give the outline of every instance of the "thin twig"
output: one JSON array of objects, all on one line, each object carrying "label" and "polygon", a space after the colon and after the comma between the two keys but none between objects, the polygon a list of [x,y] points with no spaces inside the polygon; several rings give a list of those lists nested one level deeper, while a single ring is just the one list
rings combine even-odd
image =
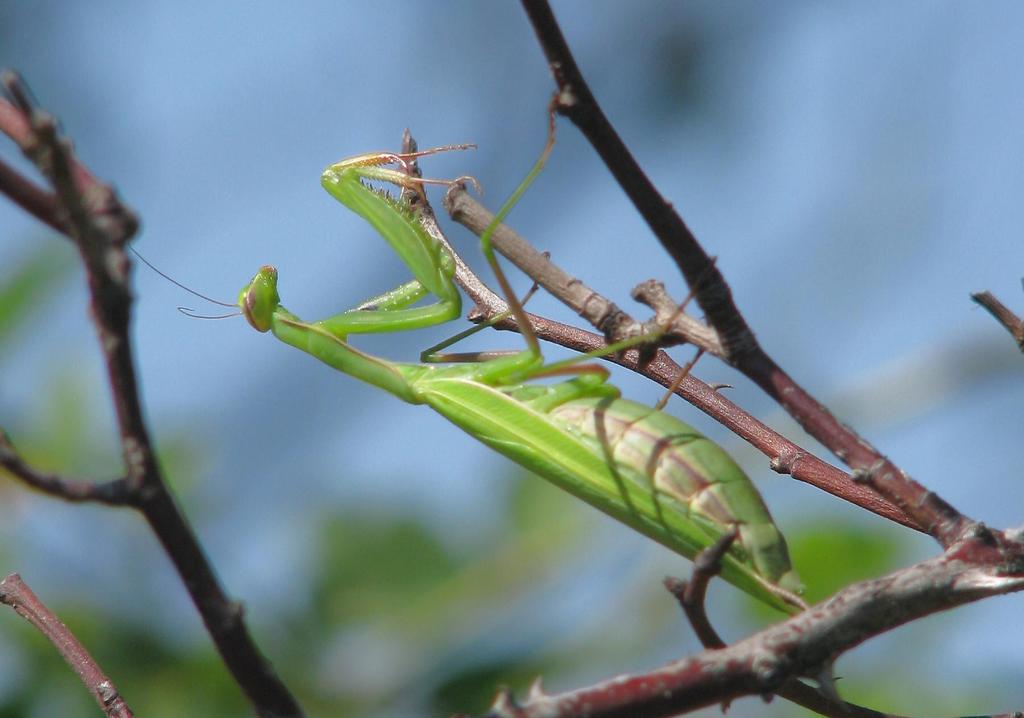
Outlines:
[{"label": "thin twig", "polygon": [[1012,336],[1020,351],[1024,352],[1024,321],[1005,305],[989,291],[971,294],[972,299],[987,310]]},{"label": "thin twig", "polygon": [[49,495],[72,502],[94,502],[114,506],[122,506],[130,504],[132,497],[124,477],[103,482],[67,478],[51,473],[40,472],[31,467],[17,452],[5,431],[0,427],[0,466],[27,485]]},{"label": "thin twig", "polygon": [[[56,120],[33,104],[27,90],[15,74],[7,72],[1,78],[8,100],[0,99],[0,130],[9,135],[53,186],[51,209],[42,220],[59,229],[75,243],[85,267],[90,294],[90,309],[104,357],[120,433],[126,477],[106,486],[126,493],[123,502],[140,510],[174,564],[227,668],[261,717],[299,717],[303,713],[287,688],[261,654],[245,625],[241,606],[228,598],[192,529],[166,485],[155,456],[140,402],[129,331],[132,296],[129,282],[131,263],[123,248],[139,227],[135,214],[123,204],[110,186],[100,181],[75,158],[70,142],[58,136]],[[53,494],[76,500],[103,500],[109,489],[90,488],[34,471],[8,450],[5,464],[23,481]],[[10,196],[33,194],[37,217],[50,204],[24,188],[34,186],[28,180],[0,172],[0,189]]]},{"label": "thin twig", "polygon": [[108,718],[132,718],[133,714],[113,683],[105,674],[86,649],[61,620],[44,605],[17,573],[9,575],[0,582],[0,602],[11,607],[16,613],[26,619],[50,641],[88,689]]},{"label": "thin twig", "polygon": [[664,585],[678,601],[702,645],[706,648],[724,648],[725,644],[711,625],[704,607],[706,592],[711,579],[720,572],[722,559],[738,536],[735,526],[731,532],[725,534],[709,547],[701,551],[694,560],[693,572],[689,581],[683,581],[672,578],[665,578]]}]

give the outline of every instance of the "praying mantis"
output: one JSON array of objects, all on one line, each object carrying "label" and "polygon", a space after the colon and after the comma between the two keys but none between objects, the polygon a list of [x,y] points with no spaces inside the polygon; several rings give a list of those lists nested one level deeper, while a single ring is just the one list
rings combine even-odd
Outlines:
[{"label": "praying mantis", "polygon": [[[397,363],[364,352],[348,343],[349,335],[412,330],[452,321],[461,315],[461,299],[453,279],[456,265],[451,253],[427,232],[410,203],[370,186],[369,182],[387,183],[423,194],[425,184],[449,184],[460,181],[419,179],[389,165],[405,166],[419,157],[470,146],[455,145],[408,153],[362,154],[328,166],[320,180],[327,193],[361,216],[383,237],[412,273],[414,279],[342,313],[314,322],[304,321],[281,306],[276,268],[265,265],[239,293],[238,306],[251,326],[309,354],[337,370],[378,387],[411,404],[425,404],[492,449],[690,560],[731,530],[738,536],[721,562],[721,575],[729,582],[776,608],[792,613],[800,608],[799,580],[791,565],[785,542],[751,480],[722,449],[682,421],[645,405],[622,399],[603,368],[574,361],[545,365],[536,337],[495,256],[490,235],[544,166],[554,142],[553,121],[544,152],[480,237],[482,251],[493,270],[526,343],[526,349],[467,364],[464,355],[423,354],[424,363]],[[529,383],[531,379],[571,374],[571,378],[554,384]],[[635,340],[607,347],[608,354],[640,342]],[[434,303],[417,304],[430,295]]]}]

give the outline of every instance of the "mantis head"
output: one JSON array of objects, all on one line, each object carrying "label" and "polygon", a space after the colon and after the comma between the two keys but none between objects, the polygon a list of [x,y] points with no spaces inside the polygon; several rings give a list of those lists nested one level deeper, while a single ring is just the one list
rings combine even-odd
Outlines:
[{"label": "mantis head", "polygon": [[247,285],[240,291],[238,299],[238,307],[251,326],[260,332],[267,332],[271,327],[271,320],[274,312],[280,304],[280,299],[277,289],[278,274],[276,268],[270,265],[264,265]]}]

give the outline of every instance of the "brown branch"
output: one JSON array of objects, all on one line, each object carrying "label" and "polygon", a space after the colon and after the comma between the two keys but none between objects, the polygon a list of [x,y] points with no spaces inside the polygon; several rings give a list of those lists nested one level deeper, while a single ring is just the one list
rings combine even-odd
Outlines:
[{"label": "brown branch", "polygon": [[[110,186],[100,181],[75,158],[70,142],[57,136],[56,123],[50,115],[33,105],[20,79],[12,73],[4,73],[2,81],[10,101],[0,99],[0,130],[8,134],[52,184],[53,211],[43,220],[59,228],[75,243],[85,266],[90,294],[90,309],[105,362],[119,428],[126,475],[122,480],[126,497],[124,501],[140,510],[174,564],[227,668],[261,717],[302,716],[302,712],[292,695],[261,654],[246,627],[241,606],[227,597],[188,521],[173,498],[160,471],[143,416],[134,367],[129,331],[132,298],[129,282],[131,263],[123,248],[139,227],[135,214],[123,204]],[[22,461],[16,473],[24,482],[70,499],[89,489],[31,471]],[[5,174],[0,174],[5,194],[11,195],[18,183]],[[107,489],[94,489],[92,498],[98,500]],[[21,459],[11,459],[9,453],[7,463],[15,466]],[[23,179],[22,187],[32,184]],[[35,203],[45,209],[46,202]]]},{"label": "brown branch", "polygon": [[17,573],[9,575],[0,582],[0,602],[11,607],[16,613],[27,620],[54,645],[65,661],[75,672],[109,718],[132,718],[133,714],[113,684],[85,648],[63,622],[45,606],[24,582]]},{"label": "brown branch", "polygon": [[94,502],[114,506],[122,506],[130,504],[132,497],[125,479],[120,478],[102,482],[65,478],[56,474],[40,472],[31,467],[27,463],[17,452],[5,431],[0,427],[0,466],[27,485],[49,495],[72,502]]},{"label": "brown branch", "polygon": [[501,693],[486,717],[493,718],[659,718],[733,700],[742,696],[763,695],[778,691],[787,681],[802,676],[817,677],[840,655],[871,638],[911,621],[984,598],[1024,590],[1024,545],[1019,531],[969,533],[939,556],[873,580],[853,584],[820,605],[725,648],[705,651],[644,674],[619,676],[602,683],[558,695],[545,695],[534,689],[526,702],[518,705],[508,692]]},{"label": "brown branch", "polygon": [[780,368],[763,350],[735,304],[727,282],[673,207],[658,193],[609,122],[584,79],[546,0],[521,0],[546,57],[558,89],[557,111],[569,118],[587,138],[646,222],[681,270],[711,326],[718,333],[723,349],[721,357],[761,387],[809,432],[852,469],[872,469],[876,477],[875,486],[884,487],[886,497],[900,497],[901,506],[912,519],[944,547],[953,544],[973,523],[949,504],[917,484],[864,439],[843,424]]},{"label": "brown branch", "polygon": [[[637,351],[603,358],[630,369],[657,382],[667,388],[675,387],[675,393],[720,423],[768,457],[773,470],[809,484],[879,515],[912,528],[918,525],[900,508],[775,431],[733,403],[720,392],[689,373],[676,385],[682,367],[663,352],[658,352],[652,361],[644,363]],[[605,337],[531,314],[531,322],[539,338],[581,352],[594,351],[604,346],[606,341],[614,342],[649,331],[649,327],[637,321],[600,294],[560,268],[504,223],[496,229],[492,237],[495,248],[561,301],[605,333]],[[479,236],[494,216],[471,197],[462,185],[455,185],[445,194],[444,204],[451,217]],[[456,279],[475,303],[480,319],[489,319],[507,310],[505,302],[487,288],[453,251],[457,264]],[[678,314],[676,304],[668,320],[659,313],[655,322],[672,320],[674,330],[685,332],[685,339],[713,353],[717,343],[715,332],[693,318]],[[451,248],[436,225],[428,223],[428,231]],[[516,330],[515,320],[510,318],[495,325],[499,329]]]},{"label": "brown branch", "polygon": [[987,310],[1012,336],[1020,351],[1024,352],[1024,321],[998,299],[989,291],[971,294],[972,299]]}]

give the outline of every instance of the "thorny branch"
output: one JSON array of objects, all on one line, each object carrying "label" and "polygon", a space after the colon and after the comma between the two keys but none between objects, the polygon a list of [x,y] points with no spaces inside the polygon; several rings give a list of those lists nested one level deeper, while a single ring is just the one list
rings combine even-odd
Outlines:
[{"label": "thorny branch", "polygon": [[43,189],[5,164],[0,165],[0,192],[70,239],[80,252],[91,296],[90,309],[106,365],[120,433],[126,476],[107,483],[82,482],[37,472],[18,456],[5,434],[0,442],[0,464],[28,485],[63,499],[132,506],[140,511],[167,552],[197,608],[226,666],[261,717],[302,716],[297,702],[260,653],[243,620],[241,605],[229,600],[192,529],[169,490],[158,466],[142,411],[129,336],[132,297],[129,285],[131,264],[123,248],[138,228],[138,220],[108,185],[100,181],[76,159],[70,142],[58,136],[55,118],[35,106],[21,80],[13,73],[5,73],[1,79],[8,98],[0,98],[0,131],[12,138],[53,187],[52,191]]},{"label": "thorny branch", "polygon": [[490,718],[567,718],[584,715],[588,718],[651,718],[669,716],[749,695],[764,695],[777,692],[786,681],[799,676],[817,678],[841,654],[870,638],[927,615],[987,597],[1024,590],[1024,545],[1020,531],[988,532],[983,529],[969,533],[941,555],[880,578],[851,585],[822,604],[725,648],[709,650],[643,674],[619,676],[593,686],[561,694],[545,695],[536,685],[524,703],[517,703],[507,691],[501,693],[486,716]]},{"label": "thorny branch", "polygon": [[50,641],[88,689],[108,718],[132,718],[133,714],[113,683],[105,674],[85,648],[63,622],[45,606],[18,574],[10,574],[0,582],[0,602],[11,607],[16,613],[26,619]]},{"label": "thorny branch", "polygon": [[[664,580],[665,587],[676,598],[700,641],[706,649],[718,649],[727,647],[711,624],[704,605],[707,588],[711,579],[720,572],[722,558],[737,536],[734,530],[700,553],[695,560],[691,579],[685,581],[669,577]],[[819,690],[794,678],[789,679],[775,691],[777,695],[794,703],[831,718],[892,718],[896,717],[842,701],[834,689],[830,671],[826,670],[819,680],[826,689]]]}]

